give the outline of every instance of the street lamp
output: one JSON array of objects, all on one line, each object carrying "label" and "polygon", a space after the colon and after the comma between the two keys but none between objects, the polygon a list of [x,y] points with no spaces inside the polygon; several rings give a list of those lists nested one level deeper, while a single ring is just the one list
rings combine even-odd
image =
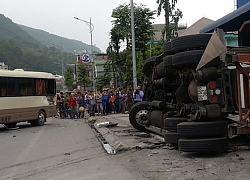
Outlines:
[{"label": "street lamp", "polygon": [[[90,16],[90,20],[89,22],[85,20],[81,19],[77,17],[74,17],[75,19],[86,23],[89,25],[90,31],[91,48],[91,54],[93,54],[93,38],[92,40],[93,36],[92,33],[94,29],[94,26],[91,21],[91,17]],[[93,86],[93,90],[95,93],[95,67],[94,62],[95,61],[91,60],[92,66],[92,72],[93,70],[92,76]]]},{"label": "street lamp", "polygon": [[61,65],[62,66],[61,69],[62,67],[61,71],[63,77],[64,75],[64,68],[63,64],[62,51],[63,50],[62,46],[57,45],[52,43],[52,45],[57,47],[61,48],[61,54],[60,52],[61,56]]},{"label": "street lamp", "polygon": [[80,21],[84,22],[88,24],[90,29],[90,33],[91,39],[90,38],[91,42],[91,55],[93,52],[93,43],[92,36],[93,38],[92,34],[93,30],[94,30],[94,26],[91,22],[91,18],[90,16],[90,21],[89,22],[85,20],[81,19],[77,17],[73,17],[76,19]]}]

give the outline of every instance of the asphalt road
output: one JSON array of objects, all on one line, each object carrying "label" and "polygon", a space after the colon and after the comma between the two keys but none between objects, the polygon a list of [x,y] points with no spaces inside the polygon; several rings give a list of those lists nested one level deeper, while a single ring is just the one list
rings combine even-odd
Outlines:
[{"label": "asphalt road", "polygon": [[38,127],[33,127],[27,123],[18,124],[19,129],[15,130],[6,130],[0,125],[0,179],[12,179],[26,180],[47,179],[59,180],[89,179],[93,180],[112,179],[135,179],[139,180],[145,178],[131,166],[127,159],[126,154],[108,155],[100,144],[88,124],[83,120],[77,120],[54,118],[49,118],[44,126]]},{"label": "asphalt road", "polygon": [[[110,155],[105,151],[89,126],[84,120],[79,120],[73,121],[69,119],[61,119],[57,118],[49,119],[45,125],[41,127],[33,127],[26,123],[18,124],[20,128],[16,130],[6,130],[0,126],[0,180],[176,180],[232,180],[236,179],[241,180],[248,180],[250,176],[250,159],[248,146],[239,147],[227,153],[219,154],[208,154],[186,153],[181,152],[167,145],[152,147],[152,142],[156,142],[153,137],[144,135],[139,132],[134,131],[124,121],[128,121],[124,115],[109,115],[102,120],[111,120],[119,122],[118,126],[111,130],[123,143],[129,145],[130,149],[118,151],[117,155]],[[103,118],[100,116],[97,123]],[[104,135],[109,133],[103,131]]]}]

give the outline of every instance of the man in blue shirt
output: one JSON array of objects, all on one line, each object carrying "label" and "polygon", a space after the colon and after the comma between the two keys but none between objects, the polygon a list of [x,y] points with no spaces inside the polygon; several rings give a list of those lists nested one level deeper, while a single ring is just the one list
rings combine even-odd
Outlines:
[{"label": "man in blue shirt", "polygon": [[143,98],[144,94],[144,92],[142,91],[140,86],[137,86],[137,87],[133,94],[134,104],[138,102],[141,102]]},{"label": "man in blue shirt", "polygon": [[105,113],[108,114],[107,109],[107,103],[109,102],[110,96],[107,92],[108,91],[103,91],[102,100],[103,111],[103,115],[105,115]]}]

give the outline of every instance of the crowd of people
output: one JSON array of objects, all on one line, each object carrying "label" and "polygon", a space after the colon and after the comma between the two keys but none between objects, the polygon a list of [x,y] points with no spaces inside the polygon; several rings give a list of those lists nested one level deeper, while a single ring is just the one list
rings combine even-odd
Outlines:
[{"label": "crowd of people", "polygon": [[80,118],[85,118],[87,114],[89,116],[93,116],[97,115],[102,116],[108,115],[114,113],[124,113],[129,112],[132,105],[138,102],[142,101],[144,94],[139,85],[134,92],[131,88],[125,89],[119,88],[115,89],[111,89],[99,91],[98,90],[96,94],[92,91],[86,91],[83,93],[79,92],[75,93],[74,92],[68,93],[70,92],[64,92],[66,93],[60,92],[57,96],[57,101],[58,115],[62,118],[69,118],[73,119]]}]

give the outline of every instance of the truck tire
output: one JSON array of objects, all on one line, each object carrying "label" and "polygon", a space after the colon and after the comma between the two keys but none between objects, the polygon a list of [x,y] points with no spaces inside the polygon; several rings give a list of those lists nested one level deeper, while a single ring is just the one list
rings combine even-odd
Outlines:
[{"label": "truck tire", "polygon": [[180,151],[187,152],[225,152],[228,150],[228,141],[229,141],[227,137],[219,137],[215,138],[199,139],[179,139],[178,143],[178,147]]},{"label": "truck tire", "polygon": [[165,142],[168,143],[175,145],[173,146],[178,146],[178,140],[183,138],[183,136],[175,132],[165,132],[164,137]]},{"label": "truck tire", "polygon": [[149,103],[145,101],[141,101],[143,102],[139,102],[133,105],[130,111],[129,116],[129,120],[131,124],[134,128],[144,132],[148,130],[145,129],[145,125],[149,123],[149,115],[148,113]]},{"label": "truck tire", "polygon": [[176,76],[178,75],[178,71],[177,69],[173,67],[173,63],[172,61],[173,55],[167,55],[169,56],[165,56],[163,59],[164,66],[166,69],[167,75],[170,76]]},{"label": "truck tire", "polygon": [[157,57],[155,56],[153,56],[149,58],[144,61],[143,70],[144,75],[147,77],[148,77],[152,74],[154,66],[154,64],[156,60]]},{"label": "truck tire", "polygon": [[172,132],[177,132],[177,125],[180,123],[189,121],[188,120],[188,118],[174,117],[170,118],[165,118],[164,121],[164,129],[169,131]]},{"label": "truck tire", "polygon": [[164,65],[164,62],[163,61],[157,65],[156,68],[156,72],[155,70],[157,78],[158,79],[162,78],[166,76],[166,69]]},{"label": "truck tire", "polygon": [[164,45],[164,51],[165,55],[168,55],[173,53],[171,45],[171,42],[165,42]]},{"label": "truck tire", "polygon": [[205,49],[212,35],[213,34],[192,34],[194,35],[183,36],[175,38],[171,41],[172,52],[173,50],[176,53],[184,51],[186,51],[198,49]]},{"label": "truck tire", "polygon": [[173,66],[178,68],[181,67],[183,68],[183,66],[195,66],[195,68],[198,64],[204,52],[204,50],[193,50],[191,51],[181,52],[174,55],[172,59]]},{"label": "truck tire", "polygon": [[165,56],[163,59],[163,63],[165,67],[173,66],[172,59],[173,56],[171,55],[167,55],[169,56]]},{"label": "truck tire", "polygon": [[[192,67],[196,67],[201,59],[202,56],[204,52],[204,50],[193,50],[191,51],[187,51],[178,53],[173,56],[172,61],[174,67],[179,68],[184,68],[185,66]],[[218,57],[217,57],[204,66],[205,67],[213,66],[217,66],[217,65],[221,64],[220,58]]]},{"label": "truck tire", "polygon": [[214,137],[223,136],[227,135],[227,125],[226,121],[225,121],[219,120],[221,121],[217,121],[199,122],[183,122],[178,124],[177,127],[177,132],[185,137],[199,137],[197,138]]}]

